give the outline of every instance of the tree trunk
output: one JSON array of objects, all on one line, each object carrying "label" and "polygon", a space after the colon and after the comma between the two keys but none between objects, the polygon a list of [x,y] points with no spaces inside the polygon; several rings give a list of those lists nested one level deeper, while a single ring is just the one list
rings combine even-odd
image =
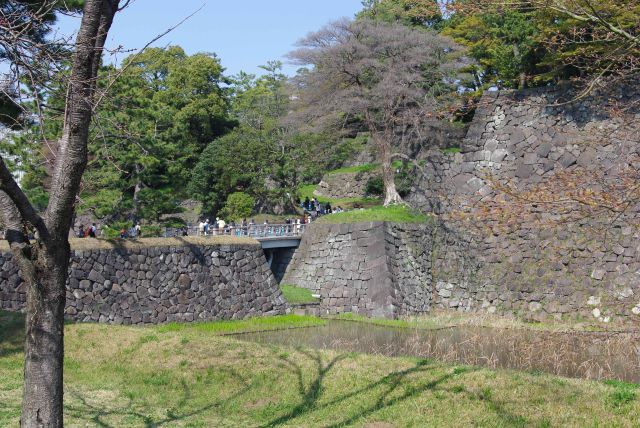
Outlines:
[{"label": "tree trunk", "polygon": [[[14,258],[19,265],[27,290],[24,382],[21,422],[21,427],[63,427],[63,399],[64,315],[70,248],[68,237],[81,180],[87,161],[87,145],[97,77],[102,51],[107,34],[119,5],[119,0],[85,0],[82,20],[73,55],[66,108],[65,125],[60,142],[60,149],[56,161],[47,210],[42,218],[37,214],[0,159],[0,209],[0,213],[7,229],[7,236]],[[36,240],[30,243],[27,237],[28,223],[37,229]]]},{"label": "tree trunk", "polygon": [[23,279],[28,285],[26,310],[27,314],[25,341],[24,381],[21,423],[22,427],[37,427],[46,426],[59,427],[63,425],[63,358],[64,350],[63,343],[65,296],[66,291],[65,286],[70,253],[68,243],[63,241],[53,254],[48,254],[42,249],[35,249],[36,244],[32,244],[31,251],[35,250],[32,259],[32,270],[23,273]]},{"label": "tree trunk", "polygon": [[519,81],[519,89],[526,89],[527,85],[527,77],[526,73],[522,72],[519,76],[520,80]]},{"label": "tree trunk", "polygon": [[143,188],[143,184],[140,177],[142,171],[139,165],[137,164],[135,165],[136,181],[134,188],[133,201],[134,214],[136,222],[141,216],[140,213],[140,193]]},{"label": "tree trunk", "polygon": [[374,134],[372,137],[378,151],[378,156],[382,166],[382,175],[384,187],[384,207],[388,206],[392,204],[403,203],[403,201],[396,188],[395,181],[395,173],[392,166],[391,147],[389,140],[382,135]]}]

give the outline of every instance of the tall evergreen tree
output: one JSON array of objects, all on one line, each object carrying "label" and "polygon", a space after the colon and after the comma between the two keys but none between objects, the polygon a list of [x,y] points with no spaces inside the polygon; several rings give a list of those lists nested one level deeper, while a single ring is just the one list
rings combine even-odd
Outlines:
[{"label": "tall evergreen tree", "polygon": [[174,46],[166,49],[154,48],[126,59],[123,65],[125,71],[110,89],[111,95],[101,107],[90,147],[91,161],[88,169],[82,196],[83,208],[93,210],[98,216],[109,215],[120,216],[131,213],[136,217],[158,221],[163,214],[177,212],[179,200],[189,197],[185,190],[191,175],[191,170],[200,158],[207,144],[233,127],[235,122],[229,118],[228,95],[223,88],[223,70],[217,57],[207,54],[186,55],[180,47]]}]

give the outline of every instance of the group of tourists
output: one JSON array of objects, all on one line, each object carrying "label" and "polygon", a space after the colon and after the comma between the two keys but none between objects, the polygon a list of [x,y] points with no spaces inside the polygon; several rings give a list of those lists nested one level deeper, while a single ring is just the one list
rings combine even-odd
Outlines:
[{"label": "group of tourists", "polygon": [[[247,220],[246,218],[239,223],[232,221],[228,223],[222,218],[216,217],[215,222],[212,222],[208,219],[200,221],[197,228],[197,235],[201,236],[210,235],[239,234],[238,230],[246,230],[256,226],[254,219]],[[264,224],[268,224],[267,220]]]},{"label": "group of tourists", "polygon": [[[215,222],[212,223],[208,218],[199,222],[197,229],[197,235],[200,236],[210,235],[229,234],[230,230],[234,229],[238,227],[233,221],[227,224],[222,218],[216,217]],[[243,219],[240,227],[246,228],[255,224],[252,218],[248,224],[246,219]]]},{"label": "group of tourists", "polygon": [[[96,238],[99,232],[96,223],[92,223],[92,226],[86,227],[82,224],[79,226],[75,235],[78,238]],[[139,223],[135,223],[132,227],[128,229],[122,228],[119,232],[119,237],[123,239],[130,238],[136,238],[142,236],[141,227]]]},{"label": "group of tourists", "polygon": [[129,229],[124,229],[124,228],[120,230],[120,238],[124,239],[129,238],[135,238],[140,237],[142,236],[141,227],[139,223],[136,223],[134,226]]},{"label": "group of tourists", "polygon": [[303,208],[304,212],[309,214],[313,220],[317,217],[328,214],[343,212],[344,211],[339,205],[334,209],[329,202],[325,204],[320,203],[316,197],[310,200],[307,196],[300,206]]},{"label": "group of tourists", "polygon": [[97,237],[97,228],[96,223],[93,223],[92,225],[87,228],[85,228],[85,226],[81,224],[78,229],[76,237],[80,238],[84,238],[88,237],[95,238]]},{"label": "group of tourists", "polygon": [[[216,222],[212,222],[208,219],[200,220],[195,230],[196,236],[235,235],[233,236],[264,236],[300,233],[303,226],[311,222],[311,216],[306,213],[299,218],[289,218],[285,219],[284,224],[271,224],[267,218],[262,224],[258,224],[251,218],[248,222],[246,218],[237,224],[235,221],[226,222],[220,218],[216,218]],[[189,233],[188,228],[184,226],[182,235],[187,236]]]}]

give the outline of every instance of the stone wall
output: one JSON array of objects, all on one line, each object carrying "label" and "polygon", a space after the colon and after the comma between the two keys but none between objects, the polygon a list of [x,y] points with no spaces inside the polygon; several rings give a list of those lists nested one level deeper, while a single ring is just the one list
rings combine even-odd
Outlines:
[{"label": "stone wall", "polygon": [[[73,250],[67,287],[67,306],[65,312],[68,319],[86,322],[100,322],[118,324],[140,324],[227,319],[239,319],[253,316],[283,314],[288,309],[259,244],[253,240],[239,239],[232,243],[218,243],[214,237],[204,242],[196,238],[167,239],[154,239],[151,245],[143,239],[125,246],[111,245],[104,241],[94,241],[90,249]],[[25,287],[10,253],[0,253],[0,308],[7,310],[22,310],[26,301]]]},{"label": "stone wall", "polygon": [[[579,204],[544,205],[536,209],[536,202],[504,226],[491,212],[482,211],[504,201],[503,206],[518,206],[516,197],[538,189],[561,192],[573,183],[563,177],[573,177],[595,191],[635,177],[640,181],[640,91],[637,87],[609,88],[606,94],[597,92],[571,103],[579,93],[568,87],[543,88],[519,92],[486,93],[479,105],[478,110],[458,153],[448,155],[435,150],[422,157],[427,175],[416,181],[409,200],[415,206],[438,215],[430,225],[373,225],[311,226],[312,239],[303,243],[284,279],[317,291],[323,298],[322,306],[329,312],[353,311],[391,316],[425,313],[431,308],[508,314],[534,320],[570,318],[604,322],[617,320],[640,324],[640,204],[633,193],[623,212],[590,211]],[[514,192],[510,195],[500,189],[506,186]]]},{"label": "stone wall", "polygon": [[596,318],[603,322],[614,318],[636,324],[639,318],[633,310],[638,293],[635,284],[622,288],[594,279],[585,271],[575,270],[560,263],[551,263],[543,256],[537,257],[535,248],[500,259],[495,248],[480,248],[477,242],[441,221],[437,220],[424,224],[367,223],[335,225],[310,224],[282,282],[307,288],[320,295],[320,314],[335,314],[349,312],[378,317],[393,317],[425,314],[434,308],[461,311],[500,313],[535,320],[550,318],[594,319],[594,310],[598,309]]},{"label": "stone wall", "polygon": [[[640,147],[639,101],[640,91],[637,87],[610,88],[606,94],[595,93],[577,102],[569,102],[578,94],[570,88],[556,87],[517,92],[489,93],[484,96],[462,146],[462,152],[454,155],[431,154],[427,169],[430,173],[415,185],[410,200],[414,205],[439,214],[447,237],[436,243],[444,257],[434,257],[435,306],[463,310],[498,312],[535,319],[577,317],[605,321],[622,318],[637,322],[640,311],[640,235],[638,231],[640,206],[632,198],[624,211],[611,213],[569,203],[555,205],[529,204],[531,209],[502,227],[496,217],[486,214],[502,200],[517,205],[519,200],[499,189],[508,186],[516,197],[530,191],[564,192],[563,186],[573,186],[570,177],[578,178],[577,183],[596,191],[638,174]],[[465,212],[466,224],[455,217]]]},{"label": "stone wall", "polygon": [[320,295],[320,312],[326,314],[350,312],[377,317],[393,317],[404,315],[425,313],[429,310],[431,298],[431,225],[405,225],[386,223],[358,223],[337,225],[315,224],[308,226],[300,245],[286,272],[283,282],[307,288]]},{"label": "stone wall", "polygon": [[321,197],[336,199],[353,198],[362,198],[366,196],[366,187],[369,180],[376,175],[374,171],[370,172],[364,171],[359,172],[329,173],[325,175],[315,191],[314,195]]},{"label": "stone wall", "polygon": [[387,260],[384,229],[375,223],[333,225],[325,224],[312,224],[307,226],[299,247],[284,276],[283,283],[295,285],[309,289],[320,296],[320,313],[333,314],[347,312],[359,313],[367,316],[388,317],[393,316],[394,312],[392,296],[392,279]]}]

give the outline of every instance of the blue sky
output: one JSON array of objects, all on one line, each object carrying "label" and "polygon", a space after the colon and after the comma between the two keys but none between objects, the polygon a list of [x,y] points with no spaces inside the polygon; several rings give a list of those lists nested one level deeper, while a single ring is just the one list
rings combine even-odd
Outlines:
[{"label": "blue sky", "polygon": [[[362,8],[360,0],[183,0],[178,1],[162,0],[133,0],[131,5],[117,16],[109,36],[107,47],[111,49],[120,45],[127,49],[139,49],[155,37],[204,5],[198,13],[172,32],[156,42],[153,46],[181,45],[188,54],[200,52],[215,52],[220,58],[229,75],[237,73],[241,70],[252,73],[260,73],[258,66],[274,59],[285,61],[282,56],[292,49],[295,41],[328,22],[343,17],[351,17]],[[69,34],[77,30],[79,19],[63,17],[59,23],[61,33]],[[106,54],[105,61],[110,62],[119,61],[127,55],[121,53],[116,57]],[[285,72],[290,75],[294,74],[297,67],[285,64]]]}]

